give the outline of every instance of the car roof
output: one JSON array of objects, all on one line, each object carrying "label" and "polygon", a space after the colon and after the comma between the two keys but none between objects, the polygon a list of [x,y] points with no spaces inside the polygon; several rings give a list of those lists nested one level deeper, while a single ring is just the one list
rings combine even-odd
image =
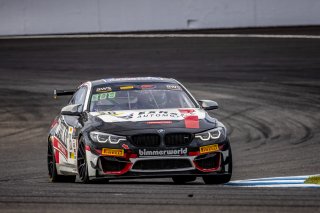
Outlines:
[{"label": "car roof", "polygon": [[179,82],[174,79],[170,78],[154,77],[126,77],[122,78],[109,78],[92,81],[92,86],[103,85],[103,84],[106,85],[110,84],[110,85],[114,84],[131,83],[177,83]]}]

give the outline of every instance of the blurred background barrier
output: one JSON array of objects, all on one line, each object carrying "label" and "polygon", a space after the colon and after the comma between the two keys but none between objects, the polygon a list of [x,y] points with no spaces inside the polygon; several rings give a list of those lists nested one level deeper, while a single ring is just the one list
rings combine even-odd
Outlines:
[{"label": "blurred background barrier", "polygon": [[86,33],[115,32],[148,31],[151,30],[175,30],[198,29],[233,28],[250,27],[291,26],[320,25],[320,0],[309,0],[305,1],[301,0],[53,0],[0,0],[0,35],[18,35],[51,34]]}]

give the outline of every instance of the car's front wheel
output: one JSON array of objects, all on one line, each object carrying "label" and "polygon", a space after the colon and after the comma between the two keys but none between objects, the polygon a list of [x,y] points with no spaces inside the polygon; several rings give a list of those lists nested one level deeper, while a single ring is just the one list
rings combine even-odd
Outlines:
[{"label": "car's front wheel", "polygon": [[83,183],[88,183],[90,182],[88,172],[88,167],[87,163],[86,154],[85,143],[83,138],[80,138],[78,146],[77,157],[77,167],[80,181]]},{"label": "car's front wheel", "polygon": [[54,154],[54,150],[53,148],[52,143],[49,139],[48,144],[47,161],[48,170],[49,178],[51,182],[75,182],[76,176],[72,175],[70,176],[58,175],[57,171],[56,162]]}]

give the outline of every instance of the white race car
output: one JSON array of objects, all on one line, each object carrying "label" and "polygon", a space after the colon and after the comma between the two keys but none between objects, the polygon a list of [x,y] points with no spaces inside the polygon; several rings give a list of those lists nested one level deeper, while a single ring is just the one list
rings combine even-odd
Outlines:
[{"label": "white race car", "polygon": [[140,78],[113,78],[87,82],[79,86],[77,90],[55,90],[55,95],[73,95],[67,106],[63,107],[60,113],[52,123],[48,138],[48,167],[50,179],[54,182],[74,182],[78,174],[80,182],[87,183],[99,179],[107,180],[120,178],[163,177],[171,177],[175,183],[184,183],[192,181],[201,176],[206,184],[219,184],[228,182],[232,174],[232,162],[231,149],[225,126],[215,118],[210,117],[206,110],[211,110],[219,108],[216,102],[207,100],[197,101],[181,83],[173,79],[150,77],[142,77]]}]

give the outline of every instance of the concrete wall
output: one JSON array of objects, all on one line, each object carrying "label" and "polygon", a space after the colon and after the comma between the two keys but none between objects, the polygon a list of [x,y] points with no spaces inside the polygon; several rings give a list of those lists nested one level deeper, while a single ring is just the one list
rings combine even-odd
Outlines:
[{"label": "concrete wall", "polygon": [[0,0],[0,35],[48,34],[73,33],[96,32],[116,32],[125,31],[158,30],[193,29],[214,28],[251,27],[276,26],[311,25],[320,25],[320,0]]}]

